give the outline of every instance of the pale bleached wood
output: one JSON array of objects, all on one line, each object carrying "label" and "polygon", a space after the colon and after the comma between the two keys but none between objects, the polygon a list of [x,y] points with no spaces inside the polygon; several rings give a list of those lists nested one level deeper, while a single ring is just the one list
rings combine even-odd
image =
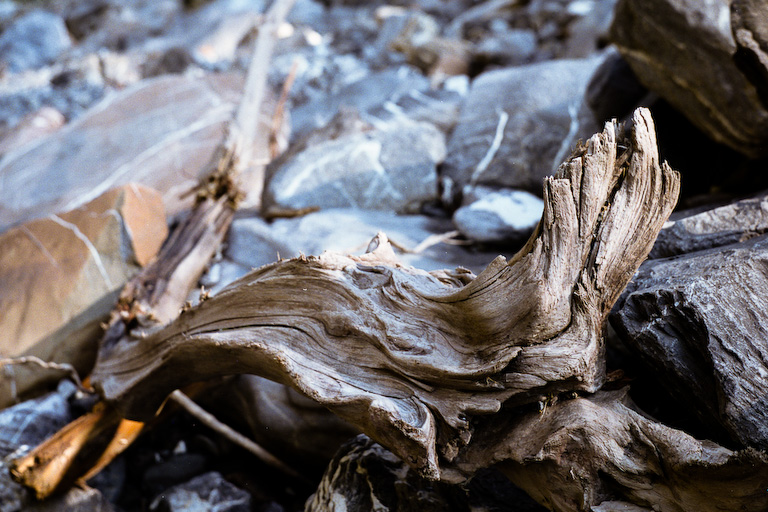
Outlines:
[{"label": "pale bleached wood", "polygon": [[363,430],[431,478],[440,478],[462,448],[471,443],[476,423],[506,407],[536,402],[540,396],[572,391],[595,392],[604,381],[602,326],[606,314],[648,252],[677,199],[679,176],[659,162],[652,119],[646,110],[637,110],[626,133],[612,123],[577,150],[544,185],[545,210],[540,225],[526,247],[509,262],[500,257],[466,286],[467,276],[437,275],[399,265],[384,237],[375,251],[358,257],[333,254],[282,261],[254,271],[163,328],[127,339],[100,352],[92,382],[129,418],[150,418],[173,388],[222,374],[251,373],[289,384]]}]

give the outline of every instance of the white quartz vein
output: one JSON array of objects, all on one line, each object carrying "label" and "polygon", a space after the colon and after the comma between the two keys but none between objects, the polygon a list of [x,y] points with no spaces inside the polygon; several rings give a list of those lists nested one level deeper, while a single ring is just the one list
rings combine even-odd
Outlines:
[{"label": "white quartz vein", "polygon": [[505,111],[499,111],[499,117],[494,138],[488,150],[476,167],[470,179],[470,185],[475,186],[481,174],[487,169],[500,147],[504,135],[504,131],[510,115]]},{"label": "white quartz vein", "polygon": [[48,217],[61,226],[71,230],[75,236],[83,242],[90,253],[102,277],[110,290],[114,287],[111,281],[98,251],[92,243],[80,230],[76,225],[65,221],[56,215],[55,214]]},{"label": "white quartz vein", "polygon": [[46,248],[42,243],[26,226],[22,225],[21,229],[27,236],[38,248],[45,256],[55,268],[58,268],[58,264],[56,260],[50,252]]}]

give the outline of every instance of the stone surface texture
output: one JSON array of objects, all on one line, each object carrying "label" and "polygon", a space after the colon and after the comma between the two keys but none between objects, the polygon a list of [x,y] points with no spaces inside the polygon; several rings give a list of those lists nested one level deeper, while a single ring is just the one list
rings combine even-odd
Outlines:
[{"label": "stone surface texture", "polygon": [[265,204],[285,209],[348,207],[389,210],[404,213],[416,212],[422,204],[437,199],[437,165],[445,156],[445,143],[443,134],[433,125],[402,120],[383,129],[350,135],[315,145],[298,154],[275,172],[265,189]]},{"label": "stone surface texture", "polygon": [[649,256],[651,258],[663,258],[741,242],[768,232],[768,197],[764,195],[763,195],[700,211],[683,211],[674,213],[659,235]]},{"label": "stone surface texture", "polygon": [[[95,357],[96,339],[101,331],[99,324],[110,311],[123,284],[143,265],[149,262],[159,249],[167,233],[165,214],[160,196],[149,188],[131,184],[109,191],[80,208],[17,226],[0,235],[0,306],[4,314],[0,318],[0,354],[5,357],[32,355],[47,361],[72,364],[80,371],[86,370]],[[0,381],[0,403],[7,404],[13,397],[11,386],[20,394],[31,384],[23,375],[34,366],[14,366],[14,379]]]},{"label": "stone surface texture", "polygon": [[593,73],[600,62],[599,58],[553,61],[486,72],[474,80],[457,125],[448,141],[448,153],[443,167],[444,175],[455,183],[457,191],[467,184],[520,188],[539,194],[544,177],[552,174],[569,154],[576,142],[599,130],[589,110],[583,104],[584,91]]},{"label": "stone surface texture", "polygon": [[71,40],[64,22],[62,18],[50,12],[41,10],[34,10],[22,16],[0,33],[0,61],[10,71],[17,72],[32,68],[36,68],[51,62],[63,52],[71,46]]},{"label": "stone surface texture", "polygon": [[247,512],[251,511],[251,498],[248,493],[225,480],[222,475],[216,472],[211,472],[196,477],[186,483],[175,486],[163,493],[154,500],[150,506],[150,510],[160,512]]},{"label": "stone surface texture", "polygon": [[755,88],[764,108],[768,108],[768,22],[765,3],[759,0],[734,0],[731,4],[731,27],[737,46],[737,50],[733,57],[735,63]]},{"label": "stone surface texture", "polygon": [[166,76],[144,82],[105,99],[87,114],[53,134],[5,155],[0,160],[0,229],[15,223],[73,208],[93,199],[111,188],[129,182],[138,182],[161,191],[169,215],[178,212],[181,206],[178,196],[196,184],[200,174],[210,171],[208,167],[217,146],[223,139],[225,125],[232,113],[243,83],[241,76],[224,74],[198,78],[178,76]]},{"label": "stone surface texture", "polygon": [[542,200],[530,193],[518,190],[495,190],[482,187],[476,187],[472,194],[464,194],[465,205],[458,209],[453,216],[453,221],[461,233],[468,238],[480,242],[523,241],[531,234],[541,218],[544,204]]},{"label": "stone surface texture", "polygon": [[768,376],[768,321],[763,290],[768,286],[768,238],[761,236],[745,242],[644,263],[614,309],[610,319],[625,344],[648,365],[649,369],[681,406],[694,410],[701,422],[722,426],[738,444],[765,449],[768,445],[768,379],[753,376]]},{"label": "stone surface texture", "polygon": [[619,0],[610,37],[645,86],[665,99],[714,140],[728,145],[751,157],[768,155],[768,110],[761,100],[755,87],[733,61],[737,48],[732,32],[729,0],[715,0],[707,2],[693,2],[686,0],[653,0],[641,2],[629,0]]}]

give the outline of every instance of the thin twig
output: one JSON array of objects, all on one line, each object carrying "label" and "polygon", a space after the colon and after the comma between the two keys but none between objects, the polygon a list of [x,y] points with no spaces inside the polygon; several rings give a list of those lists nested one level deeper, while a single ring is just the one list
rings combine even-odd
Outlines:
[{"label": "thin twig", "polygon": [[25,356],[16,358],[6,358],[0,359],[0,368],[4,368],[7,372],[12,371],[11,366],[16,365],[34,365],[49,370],[61,371],[67,373],[79,389],[83,391],[87,391],[84,387],[77,371],[71,364],[50,362],[45,361],[35,356]]},{"label": "thin twig", "polygon": [[257,36],[255,40],[243,96],[233,121],[230,125],[230,130],[227,150],[239,155],[238,160],[241,166],[250,167],[253,155],[250,141],[254,139],[266,90],[267,76],[275,43],[277,38],[277,30],[284,20],[296,0],[275,0],[265,16],[263,24],[259,27]]},{"label": "thin twig", "polygon": [[280,132],[280,128],[284,120],[285,114],[285,106],[287,102],[289,94],[295,80],[299,63],[298,57],[293,62],[290,70],[283,84],[282,90],[276,106],[272,121],[270,136],[270,157],[274,159],[279,155],[279,142],[278,137]]},{"label": "thin twig", "polygon": [[250,439],[246,437],[220,421],[201,407],[180,390],[176,390],[169,396],[172,400],[205,425],[222,435],[229,440],[247,450],[265,463],[281,471],[290,476],[299,480],[306,481],[304,477],[281,461],[265,449]]}]

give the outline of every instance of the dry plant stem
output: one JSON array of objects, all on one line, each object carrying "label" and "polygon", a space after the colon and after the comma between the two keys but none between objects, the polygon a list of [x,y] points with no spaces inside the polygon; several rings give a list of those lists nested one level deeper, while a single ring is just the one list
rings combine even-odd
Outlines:
[{"label": "dry plant stem", "polygon": [[267,74],[277,35],[278,28],[282,24],[296,0],[275,0],[265,15],[263,23],[259,27],[250,63],[243,97],[236,114],[234,122],[229,125],[229,139],[226,143],[227,150],[237,154],[239,164],[246,167],[250,166],[253,159],[252,147],[261,107],[265,95],[267,79]]},{"label": "dry plant stem", "polygon": [[[466,273],[430,273],[399,265],[390,245],[381,239],[373,252],[355,258],[334,254],[283,261],[254,271],[156,333],[141,339],[128,339],[100,353],[92,382],[131,419],[150,418],[168,393],[190,381],[228,374],[253,373],[290,385],[334,411],[430,477],[458,481],[474,473],[469,465],[455,466],[454,459],[471,444],[477,428],[502,410],[537,402],[541,396],[566,392],[596,392],[604,381],[602,326],[608,311],[650,249],[653,241],[675,204],[679,188],[679,176],[658,160],[654,129],[647,109],[635,112],[632,129],[625,133],[612,123],[577,150],[544,185],[545,209],[537,231],[521,252],[509,261],[499,257],[473,281]],[[196,367],[194,375],[182,369]],[[617,154],[620,143],[627,151]]]},{"label": "dry plant stem", "polygon": [[285,106],[297,74],[299,63],[299,59],[295,59],[283,85],[272,120],[272,129],[270,137],[270,157],[273,159],[279,156],[280,149],[278,140],[285,115]]},{"label": "dry plant stem", "polygon": [[[26,365],[31,364],[46,369],[66,373],[79,389],[84,390],[83,384],[76,369],[72,365],[65,363],[58,363],[45,361],[35,356],[23,356],[14,358],[4,358],[0,359],[0,369],[2,369],[8,378],[13,379],[13,372],[12,367],[15,365]],[[15,387],[13,387],[14,395],[15,400]]]},{"label": "dry plant stem", "polygon": [[245,449],[267,464],[279,470],[295,479],[305,481],[304,477],[281,461],[265,449],[250,439],[246,437],[220,421],[197,404],[180,390],[175,390],[170,396],[171,399],[202,423],[239,446]]},{"label": "dry plant stem", "polygon": [[71,469],[85,466],[90,467],[100,456],[102,447],[110,441],[120,421],[120,417],[112,407],[101,402],[90,412],[73,421],[41,444],[28,454],[12,462],[10,471],[13,477],[21,483],[33,489],[38,499],[44,499],[57,490],[66,488],[80,478],[80,473]]}]

